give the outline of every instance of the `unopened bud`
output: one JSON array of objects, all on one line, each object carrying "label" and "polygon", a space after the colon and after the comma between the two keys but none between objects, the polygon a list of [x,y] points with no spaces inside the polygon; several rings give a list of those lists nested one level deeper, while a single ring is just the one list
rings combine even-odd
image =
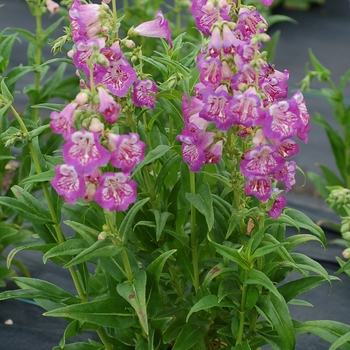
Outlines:
[{"label": "unopened bud", "polygon": [[127,40],[126,40],[124,44],[125,46],[126,47],[130,49],[134,48],[135,46],[135,42],[129,39]]},{"label": "unopened bud", "polygon": [[80,88],[83,89],[85,88],[85,81],[82,79],[80,79],[79,84]]},{"label": "unopened bud", "polygon": [[349,259],[350,257],[350,248],[345,249],[342,253],[342,254],[345,259]]},{"label": "unopened bud", "polygon": [[208,14],[210,14],[214,12],[215,11],[214,4],[212,2],[208,1],[203,7],[203,11],[207,13]]},{"label": "unopened bud", "polygon": [[75,99],[78,104],[79,105],[81,106],[86,104],[87,103],[89,99],[89,95],[85,92],[81,91],[83,92],[78,93],[78,94]]},{"label": "unopened bud", "polygon": [[96,117],[92,118],[89,128],[89,131],[99,133],[103,132],[104,128],[104,127],[103,123],[97,118]]},{"label": "unopened bud", "polygon": [[342,238],[348,241],[350,241],[350,231],[346,231],[342,232]]},{"label": "unopened bud", "polygon": [[108,4],[112,1],[110,0],[102,0],[103,3]]},{"label": "unopened bud", "polygon": [[107,233],[104,231],[102,231],[98,236],[98,240],[101,241],[105,240],[107,236]]},{"label": "unopened bud", "polygon": [[109,59],[108,61],[107,57],[102,54],[98,54],[97,59],[97,64],[104,67],[108,67],[110,64]]},{"label": "unopened bud", "polygon": [[75,52],[73,51],[75,50],[69,50],[67,54],[68,57],[71,58],[72,58]]},{"label": "unopened bud", "polygon": [[47,8],[50,13],[53,14],[57,13],[59,9],[59,4],[51,0],[47,0],[46,3]]}]

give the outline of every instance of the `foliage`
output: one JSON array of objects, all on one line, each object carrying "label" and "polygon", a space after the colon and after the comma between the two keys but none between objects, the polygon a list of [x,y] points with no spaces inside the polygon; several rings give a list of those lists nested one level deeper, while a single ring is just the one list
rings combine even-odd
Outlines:
[{"label": "foliage", "polygon": [[[274,349],[294,349],[297,334],[311,332],[331,342],[344,343],[349,327],[330,321],[299,322],[291,319],[289,304],[310,305],[299,300],[299,295],[336,278],[329,275],[319,263],[293,250],[299,245],[313,240],[325,245],[323,230],[301,212],[285,207],[282,186],[287,192],[294,183],[296,163],[285,159],[299,151],[291,137],[297,136],[304,141],[310,124],[301,92],[286,101],[288,72],[279,72],[266,62],[267,53],[259,50],[268,39],[265,19],[254,11],[253,31],[248,24],[235,31],[234,21],[243,21],[253,11],[240,3],[209,2],[204,9],[213,15],[215,26],[200,28],[202,15],[194,3],[192,10],[201,35],[193,40],[192,31],[171,36],[168,22],[160,12],[153,20],[155,9],[162,1],[142,1],[143,7],[127,8],[124,17],[117,10],[115,1],[104,1],[102,5],[66,0],[71,26],[52,44],[55,53],[71,45],[68,55],[79,69],[79,80],[64,77],[65,66],[71,59],[63,59],[53,76],[43,80],[51,62],[42,62],[40,48],[52,29],[32,34],[17,28],[13,34],[2,33],[3,74],[10,58],[11,43],[20,34],[30,41],[30,63],[6,73],[0,84],[1,116],[2,172],[12,157],[19,158],[19,166],[9,189],[0,199],[3,216],[1,232],[33,231],[39,239],[13,249],[7,257],[7,266],[11,265],[16,254],[23,250],[35,250],[43,253],[43,261],[51,260],[69,271],[76,288],[76,296],[47,281],[25,277],[12,278],[20,289],[0,292],[0,300],[11,298],[33,298],[45,311],[45,316],[63,318],[69,322],[57,349],[173,349],[258,349],[266,343]],[[35,85],[25,88],[31,101],[22,114],[15,106],[14,85],[19,78],[30,71],[35,71]],[[69,339],[86,330],[95,330],[100,340],[87,343],[68,343]],[[40,19],[43,12],[53,2],[28,0],[32,12]],[[178,15],[183,9],[181,1],[175,11],[178,31],[181,26]],[[49,121],[41,116],[41,110],[51,110]],[[298,234],[286,236],[287,226],[296,229]],[[12,155],[10,146],[21,149],[21,155]],[[65,98],[65,103],[51,103],[55,97]],[[299,275],[298,279],[286,280],[293,271]],[[73,236],[65,237],[66,227],[73,229]],[[218,72],[217,67],[226,65],[227,70]],[[244,108],[234,112],[241,100]]]}]

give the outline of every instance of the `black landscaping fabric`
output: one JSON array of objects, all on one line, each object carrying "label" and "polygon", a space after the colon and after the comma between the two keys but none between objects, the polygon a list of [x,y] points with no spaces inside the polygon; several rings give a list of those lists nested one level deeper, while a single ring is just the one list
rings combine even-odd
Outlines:
[{"label": "black landscaping fabric", "polygon": [[[305,64],[309,61],[307,49],[311,48],[316,56],[331,72],[336,84],[339,79],[350,67],[350,12],[348,0],[326,0],[325,6],[315,6],[308,12],[295,12],[278,9],[278,13],[286,14],[296,20],[297,24],[285,22],[271,27],[271,34],[277,30],[281,30],[281,37],[277,48],[274,63],[277,70],[289,69],[290,73],[289,85],[291,93],[298,88],[298,84],[305,75]],[[0,350],[49,350],[58,344],[68,323],[64,320],[42,316],[44,310],[39,306],[18,300],[0,301]],[[350,324],[349,315],[350,278],[344,275],[340,275],[342,282],[334,282],[332,291],[327,283],[301,296],[306,300],[313,304],[314,308],[292,307],[292,317],[298,320],[334,320]],[[307,146],[300,143],[301,151],[295,158],[296,162],[305,172],[310,171],[319,172],[316,163],[324,164],[335,170],[334,161],[323,129],[313,124]],[[301,179],[296,189],[287,195],[290,206],[302,211],[315,221],[340,221],[325,204],[315,196],[314,188],[309,180],[303,188]],[[42,254],[35,252],[20,252],[17,257],[23,261],[31,273],[32,277],[50,281],[65,289],[74,293],[74,288],[66,270],[49,262],[45,265],[42,264]],[[0,30],[9,27],[23,27],[33,31],[36,23],[30,14],[25,0],[1,0],[0,3],[5,5],[0,10]],[[308,244],[299,249],[321,263],[330,274],[334,274],[338,267],[335,256],[341,256],[342,248],[330,245],[325,251],[317,244]],[[321,350],[330,348],[328,343],[312,335],[297,336],[297,350]],[[317,112],[323,114],[332,125],[336,127],[332,117],[332,111],[323,99],[306,96],[306,101],[310,114]],[[26,62],[26,42],[17,43],[11,58],[13,67]],[[336,232],[325,229],[328,242],[340,237]],[[18,90],[33,81],[29,74],[22,82]],[[94,335],[84,334],[73,340],[82,341]],[[44,22],[44,27],[53,22],[54,17],[47,16]],[[19,103],[26,104],[25,95],[19,97]],[[8,282],[7,289],[16,288],[14,282]],[[345,91],[346,96],[350,97],[350,90],[348,87]],[[49,48],[45,53],[46,58],[50,58]],[[5,324],[7,320],[12,320],[12,325]],[[315,87],[323,86],[316,83]]]}]

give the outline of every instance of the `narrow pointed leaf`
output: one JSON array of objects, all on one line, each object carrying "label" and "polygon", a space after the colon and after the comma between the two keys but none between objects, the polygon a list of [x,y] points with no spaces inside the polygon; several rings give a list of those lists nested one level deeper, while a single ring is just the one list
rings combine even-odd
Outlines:
[{"label": "narrow pointed leaf", "polygon": [[186,322],[188,322],[189,319],[192,314],[201,310],[206,310],[216,306],[218,306],[218,299],[216,295],[208,295],[199,300],[190,310],[186,318]]},{"label": "narrow pointed leaf", "polygon": [[140,270],[135,276],[133,282],[127,281],[123,283],[118,284],[117,289],[118,293],[134,308],[138,317],[142,328],[146,334],[149,334],[148,319],[146,305],[146,288],[147,276],[145,270]]},{"label": "narrow pointed leaf", "polygon": [[177,338],[172,350],[187,350],[193,347],[198,341],[203,340],[203,339],[205,335],[205,331],[201,327],[190,324],[185,324],[182,329],[181,332]]}]

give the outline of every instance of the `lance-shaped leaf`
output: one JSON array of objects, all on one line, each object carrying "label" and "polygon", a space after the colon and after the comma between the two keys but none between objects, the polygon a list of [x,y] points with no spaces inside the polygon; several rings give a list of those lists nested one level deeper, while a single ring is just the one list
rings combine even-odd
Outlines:
[{"label": "lance-shaped leaf", "polygon": [[68,318],[80,321],[93,323],[101,326],[124,329],[129,327],[135,323],[135,318],[127,311],[127,305],[121,297],[109,297],[102,299],[96,300],[69,306],[52,310],[44,313],[44,316]]},{"label": "lance-shaped leaf", "polygon": [[170,250],[165,252],[158,257],[148,266],[146,270],[147,276],[147,282],[148,308],[151,309],[152,307],[157,310],[161,307],[160,303],[159,286],[159,282],[161,273],[166,262],[168,258],[176,252],[176,250]]},{"label": "lance-shaped leaf", "polygon": [[282,300],[283,298],[275,286],[267,276],[262,272],[258,270],[254,269],[253,269],[248,272],[248,277],[249,278],[244,281],[245,284],[256,285],[260,285],[267,289],[272,293],[279,299]]},{"label": "lance-shaped leaf", "polygon": [[271,293],[267,295],[261,295],[257,303],[258,310],[267,320],[271,325],[275,329],[284,345],[284,350],[294,350],[295,346],[295,335],[293,325],[287,304],[283,298],[279,299],[273,294]]},{"label": "lance-shaped leaf", "polygon": [[117,255],[121,251],[122,247],[120,246],[116,246],[112,243],[108,241],[97,241],[91,246],[84,250],[75,257],[68,263],[64,265],[65,269],[70,267],[96,258],[103,257],[111,257]]},{"label": "lance-shaped leaf", "polygon": [[[293,320],[294,325],[296,334],[307,334],[311,333],[325,340],[331,344],[333,344],[339,340],[340,338],[344,336],[350,332],[350,326],[346,324],[339,322],[331,320],[320,320],[301,322]],[[350,344],[343,344],[339,347],[344,350],[350,350]]]},{"label": "lance-shaped leaf", "polygon": [[218,306],[218,297],[215,295],[207,295],[198,301],[190,310],[186,318],[186,322],[188,322],[189,319],[192,314],[201,310],[206,310],[216,306]]},{"label": "lance-shaped leaf", "polygon": [[205,330],[201,327],[195,325],[189,324],[185,324],[182,328],[181,332],[177,338],[175,343],[173,347],[173,350],[187,350],[191,348],[199,341],[203,340],[205,335]]},{"label": "lance-shaped leaf", "polygon": [[155,216],[156,228],[156,240],[158,241],[160,238],[165,226],[170,217],[170,219],[174,218],[174,216],[172,213],[166,212],[162,212],[162,214],[159,210],[155,209],[151,209],[150,211],[153,212],[154,216]]},{"label": "lance-shaped leaf", "polygon": [[149,334],[148,320],[146,304],[146,286],[147,278],[146,271],[140,270],[135,276],[132,282],[128,281],[118,284],[117,289],[118,293],[134,308],[139,319],[141,327],[146,334]]},{"label": "lance-shaped leaf", "polygon": [[207,183],[203,183],[199,188],[197,194],[186,193],[185,198],[205,217],[209,232],[212,228],[214,223],[214,218],[213,201],[209,186]]}]

